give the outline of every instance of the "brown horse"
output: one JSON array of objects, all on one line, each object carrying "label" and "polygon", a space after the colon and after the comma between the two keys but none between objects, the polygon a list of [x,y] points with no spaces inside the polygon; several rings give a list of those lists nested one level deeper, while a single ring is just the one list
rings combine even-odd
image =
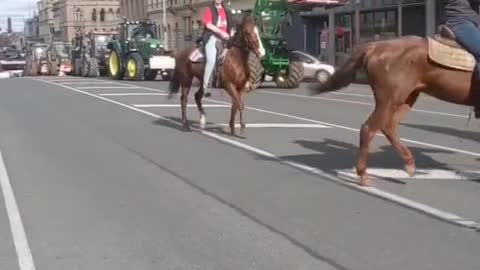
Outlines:
[{"label": "brown horse", "polygon": [[[447,102],[468,106],[480,106],[478,91],[473,87],[476,77],[472,73],[475,62],[474,58],[454,41],[454,35],[445,27],[441,27],[441,35],[437,34],[433,39],[414,36],[407,36],[391,40],[370,43],[356,50],[352,55],[329,80],[322,84],[311,85],[311,94],[318,94],[338,90],[352,83],[358,70],[362,68],[366,73],[375,98],[375,107],[373,112],[366,122],[361,126],[359,155],[356,167],[356,171],[360,179],[360,184],[369,187],[370,183],[367,172],[367,163],[369,152],[369,145],[378,131],[383,133],[405,162],[405,169],[411,178],[415,175],[416,168],[415,159],[410,150],[401,142],[397,131],[398,125],[406,116],[416,101],[421,92]],[[447,52],[439,57],[434,53],[441,49]],[[456,54],[457,58],[450,57]]]},{"label": "brown horse", "polygon": [[[245,123],[243,118],[244,102],[244,96],[250,89],[249,83],[250,75],[248,61],[251,51],[260,59],[265,55],[265,50],[262,44],[257,27],[253,18],[247,15],[238,27],[234,35],[228,42],[225,56],[219,71],[220,77],[222,84],[232,99],[232,105],[229,125],[231,134],[235,136],[235,118],[237,111],[240,111],[241,134],[245,128]],[[192,61],[191,56],[194,51],[197,50],[196,45],[182,50],[176,57],[176,65],[172,79],[169,86],[170,92],[170,96],[178,91],[181,86],[182,90],[181,101],[182,117],[182,121],[185,132],[191,130],[187,120],[186,111],[186,107],[193,78],[197,78],[200,82],[200,88],[195,94],[195,99],[197,107],[200,113],[200,127],[204,129],[206,121],[206,114],[202,106],[202,99],[204,94],[203,83],[203,74],[205,66],[205,61]]]}]

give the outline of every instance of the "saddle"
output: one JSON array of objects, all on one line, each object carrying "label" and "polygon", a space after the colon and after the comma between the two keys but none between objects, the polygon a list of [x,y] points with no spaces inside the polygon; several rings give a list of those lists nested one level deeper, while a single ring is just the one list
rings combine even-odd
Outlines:
[{"label": "saddle", "polygon": [[[196,43],[197,43],[196,47],[192,52],[189,57],[189,60],[194,63],[205,63],[206,61],[205,50],[205,46],[204,42],[199,39],[198,39]],[[216,45],[217,51],[217,58],[216,65],[219,66],[222,64],[228,50],[224,45],[222,41],[217,41]]]},{"label": "saddle", "polygon": [[445,25],[440,25],[437,34],[432,38],[427,36],[428,44],[428,53],[430,60],[445,67],[466,71],[473,72],[476,65],[476,61],[474,56],[470,53],[461,45],[456,41],[456,37],[452,30]]}]

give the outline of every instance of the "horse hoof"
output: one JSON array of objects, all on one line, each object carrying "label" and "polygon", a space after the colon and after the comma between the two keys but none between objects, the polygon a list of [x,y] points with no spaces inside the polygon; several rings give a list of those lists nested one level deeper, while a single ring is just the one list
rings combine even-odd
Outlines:
[{"label": "horse hoof", "polygon": [[361,176],[360,177],[360,186],[365,187],[371,187],[371,181],[368,176],[369,175],[365,174]]},{"label": "horse hoof", "polygon": [[405,165],[405,170],[409,176],[410,177],[414,177],[414,176],[416,172],[416,168],[415,164],[411,165],[407,165],[409,164]]},{"label": "horse hoof", "polygon": [[184,132],[191,132],[192,131],[190,127],[191,126],[186,125],[188,126],[184,126],[183,129]]},{"label": "horse hoof", "polygon": [[209,92],[208,92],[204,94],[204,97],[209,98],[207,97],[211,97],[211,93]]},{"label": "horse hoof", "polygon": [[205,129],[206,123],[206,117],[203,113],[200,117],[200,122],[199,120],[200,126],[201,129]]}]

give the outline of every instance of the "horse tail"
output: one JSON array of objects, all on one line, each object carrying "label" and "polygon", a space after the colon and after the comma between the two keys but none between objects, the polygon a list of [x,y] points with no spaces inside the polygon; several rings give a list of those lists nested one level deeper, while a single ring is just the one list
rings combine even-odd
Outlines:
[{"label": "horse tail", "polygon": [[349,85],[354,81],[357,70],[362,67],[365,67],[369,56],[373,50],[374,46],[373,44],[370,44],[357,49],[354,53],[339,69],[335,71],[333,75],[325,82],[321,84],[313,84],[310,88],[310,94],[312,95],[335,91],[340,89]]}]

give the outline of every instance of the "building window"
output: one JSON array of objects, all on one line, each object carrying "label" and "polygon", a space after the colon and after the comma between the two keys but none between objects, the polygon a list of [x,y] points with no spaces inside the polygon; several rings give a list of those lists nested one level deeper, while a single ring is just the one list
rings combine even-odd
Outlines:
[{"label": "building window", "polygon": [[92,12],[92,21],[97,21],[97,10],[94,8]]},{"label": "building window", "polygon": [[104,22],[105,20],[105,10],[102,8],[100,12],[100,21]]}]

